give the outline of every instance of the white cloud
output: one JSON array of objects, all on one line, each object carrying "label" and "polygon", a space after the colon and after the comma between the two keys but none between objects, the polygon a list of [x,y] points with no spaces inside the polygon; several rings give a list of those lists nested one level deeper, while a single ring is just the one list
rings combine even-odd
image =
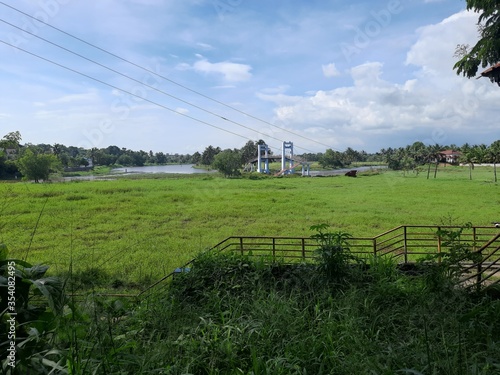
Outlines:
[{"label": "white cloud", "polygon": [[423,74],[437,78],[444,75],[450,77],[456,75],[452,68],[456,60],[453,55],[458,44],[475,44],[477,37],[477,24],[478,15],[472,12],[462,11],[445,19],[440,23],[423,27],[417,30],[418,40],[407,53],[406,64],[418,66]]},{"label": "white cloud", "polygon": [[175,112],[182,114],[188,114],[189,112],[189,110],[187,108],[179,107],[175,109]]},{"label": "white cloud", "polygon": [[322,65],[322,67],[323,75],[326,77],[335,77],[340,75],[340,73],[336,67],[334,63],[330,63],[326,65]]},{"label": "white cloud", "polygon": [[496,132],[496,118],[491,112],[500,99],[500,89],[486,80],[469,80],[458,75],[452,70],[454,59],[453,55],[456,44],[473,42],[476,31],[475,25],[477,15],[466,12],[460,12],[436,24],[420,28],[417,32],[418,38],[408,51],[406,65],[415,67],[415,77],[400,83],[390,82],[384,78],[384,64],[377,61],[364,63],[350,69],[353,85],[317,91],[310,95],[290,96],[283,93],[261,93],[259,97],[276,103],[275,122],[306,132],[311,132],[318,138],[336,145],[365,147],[369,149],[372,143],[384,139],[386,144],[396,145],[401,142],[421,140],[425,143],[454,143],[456,138],[474,137],[478,133]]},{"label": "white cloud", "polygon": [[212,63],[206,59],[202,59],[195,62],[191,67],[196,71],[201,73],[210,74],[222,75],[223,79],[228,82],[237,82],[246,81],[250,79],[252,75],[250,72],[251,66],[244,64],[235,63],[227,61]]},{"label": "white cloud", "polygon": [[212,50],[215,48],[211,45],[206,43],[200,42],[196,43],[196,45],[197,47],[206,51]]}]

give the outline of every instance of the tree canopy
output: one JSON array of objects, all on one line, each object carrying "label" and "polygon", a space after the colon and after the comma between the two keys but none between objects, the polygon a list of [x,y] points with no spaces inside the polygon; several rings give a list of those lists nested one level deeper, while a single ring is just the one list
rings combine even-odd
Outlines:
[{"label": "tree canopy", "polygon": [[48,180],[48,178],[52,168],[57,168],[58,161],[55,155],[51,154],[38,153],[29,148],[23,152],[23,156],[17,160],[17,165],[24,178],[32,180],[39,183],[39,180]]},{"label": "tree canopy", "polygon": [[239,170],[242,165],[242,156],[238,150],[233,150],[227,149],[215,155],[212,165],[217,170],[225,175],[225,177],[230,177],[239,175]]},{"label": "tree canopy", "polygon": [[458,75],[462,74],[468,78],[475,77],[480,66],[484,68],[494,65],[500,62],[500,5],[498,0],[466,0],[468,10],[472,10],[479,14],[478,24],[479,40],[471,49],[468,45],[461,45],[457,46],[456,56],[461,58],[454,66]]}]

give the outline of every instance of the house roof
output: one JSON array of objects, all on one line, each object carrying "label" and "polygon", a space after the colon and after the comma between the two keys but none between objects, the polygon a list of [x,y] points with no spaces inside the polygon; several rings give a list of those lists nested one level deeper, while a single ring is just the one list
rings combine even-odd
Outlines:
[{"label": "house roof", "polygon": [[460,151],[450,150],[444,150],[439,152],[441,153],[439,154],[446,155],[461,155],[461,152]]},{"label": "house roof", "polygon": [[483,77],[488,77],[491,81],[492,82],[496,82],[500,87],[500,63],[497,63],[481,73],[482,78]]}]

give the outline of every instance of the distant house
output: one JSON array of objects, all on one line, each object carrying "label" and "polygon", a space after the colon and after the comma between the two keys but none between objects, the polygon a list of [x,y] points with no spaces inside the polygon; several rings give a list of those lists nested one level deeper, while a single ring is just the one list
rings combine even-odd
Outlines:
[{"label": "distant house", "polygon": [[500,85],[500,63],[497,63],[491,67],[486,70],[482,72],[480,77],[485,77],[489,78],[492,83],[497,83],[499,87]]},{"label": "distant house", "polygon": [[458,161],[461,155],[462,155],[461,152],[453,150],[443,150],[445,151],[440,151],[438,155],[439,161],[439,162],[443,163],[454,164],[458,164]]}]

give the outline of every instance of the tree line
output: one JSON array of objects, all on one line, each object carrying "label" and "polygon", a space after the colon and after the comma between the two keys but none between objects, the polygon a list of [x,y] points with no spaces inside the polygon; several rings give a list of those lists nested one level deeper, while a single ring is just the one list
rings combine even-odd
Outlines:
[{"label": "tree line", "polygon": [[[248,141],[242,148],[224,149],[210,145],[204,151],[191,154],[174,154],[141,150],[136,151],[116,146],[87,149],[59,144],[21,144],[21,134],[17,131],[6,134],[0,141],[0,178],[8,178],[24,176],[34,180],[46,180],[51,172],[73,168],[92,168],[96,166],[106,166],[110,167],[179,164],[195,164],[215,168],[228,177],[238,175],[242,169],[257,158],[258,146],[266,144],[264,140]],[[422,166],[427,165],[427,177],[429,177],[432,165],[435,165],[434,176],[438,166],[443,160],[443,150],[454,150],[458,156],[454,161],[469,165],[471,178],[474,164],[483,163],[490,163],[494,165],[496,182],[496,165],[500,159],[500,139],[490,144],[471,145],[467,143],[461,146],[453,145],[426,145],[419,141],[405,147],[382,149],[374,154],[363,151],[357,151],[349,147],[344,151],[329,149],[319,153],[305,153],[297,155],[297,160],[317,163],[321,167],[326,169],[348,167],[354,163],[385,163],[390,169],[407,171],[417,169]]]}]

